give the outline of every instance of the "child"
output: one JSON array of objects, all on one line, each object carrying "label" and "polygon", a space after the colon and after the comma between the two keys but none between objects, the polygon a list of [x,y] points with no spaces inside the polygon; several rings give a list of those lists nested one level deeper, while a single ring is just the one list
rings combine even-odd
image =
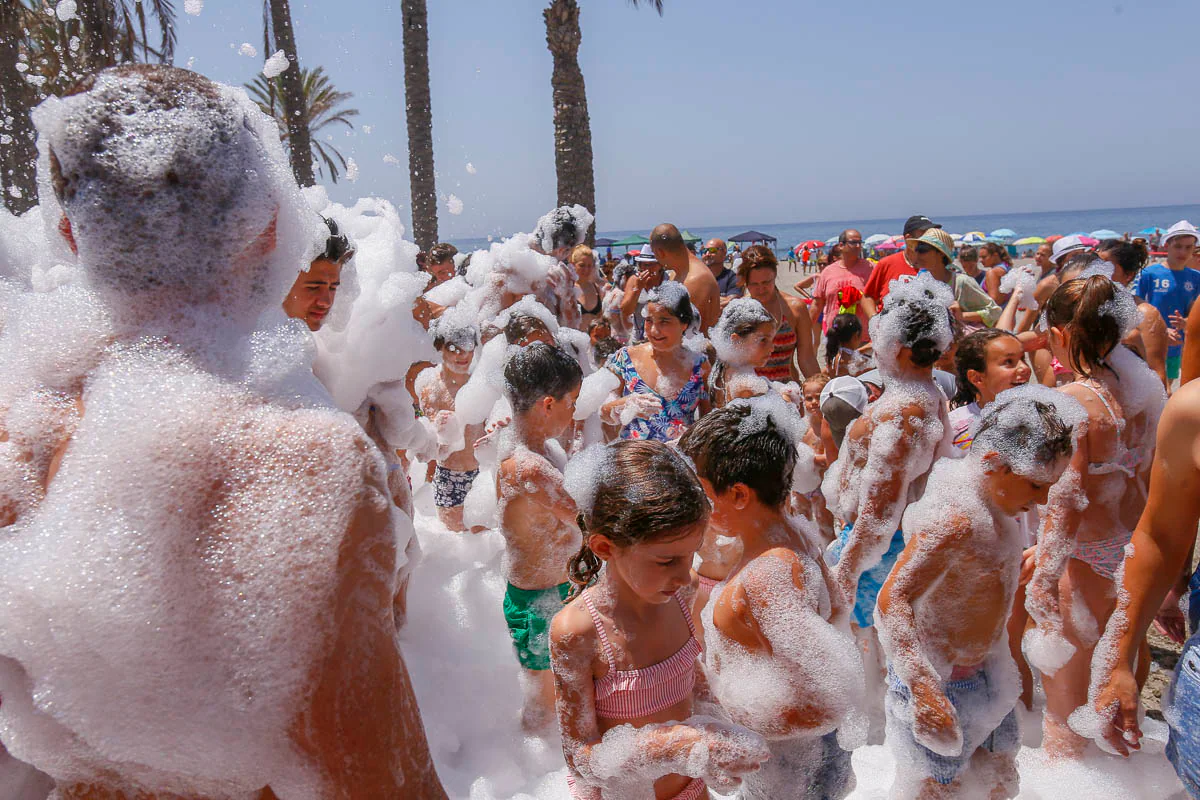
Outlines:
[{"label": "child", "polygon": [[804,425],[794,407],[773,396],[734,401],[702,418],[681,440],[681,450],[694,461],[713,508],[708,530],[741,540],[741,553],[725,580],[716,586],[703,613],[706,674],[714,694],[731,720],[767,737],[772,756],[761,770],[745,777],[740,797],[747,799],[804,798],[839,800],[855,787],[849,751],[839,745],[837,732],[863,695],[863,667],[848,625],[848,611],[814,543],[784,510],[798,456],[795,439]]},{"label": "child", "polygon": [[[830,462],[822,432],[824,424],[820,403],[821,392],[831,379],[827,374],[819,373],[806,379],[801,388],[804,412],[808,427],[803,440],[814,452],[815,466],[819,474],[823,477]],[[790,510],[815,521],[822,541],[829,544],[834,538],[834,518],[819,488],[804,495],[793,494]]]},{"label": "child", "polygon": [[857,315],[853,313],[844,313],[836,315],[826,335],[825,355],[826,371],[830,377],[861,374],[873,366],[869,357],[860,352],[863,335],[862,324]]},{"label": "child", "polygon": [[892,796],[943,797],[1014,797],[1017,787],[1015,756],[1020,741],[1014,712],[1019,687],[1006,640],[1006,629],[1025,546],[1015,516],[1046,500],[1051,487],[1065,471],[1072,447],[1072,429],[1087,417],[1078,403],[1042,386],[1029,386],[1004,392],[985,412],[968,456],[962,459],[942,459],[934,469],[925,495],[905,512],[904,525],[910,539],[878,596],[879,636],[888,663],[887,736],[899,766]]},{"label": "child", "polygon": [[[965,455],[971,446],[982,412],[1000,392],[1029,383],[1031,371],[1024,358],[1024,350],[1020,341],[1013,333],[997,328],[986,328],[970,333],[960,341],[955,356],[955,366],[958,382],[958,392],[954,399],[959,406],[950,412],[949,419],[954,455]],[[1022,564],[1022,578],[1016,591],[1008,631],[1009,647],[1021,677],[1021,700],[1026,708],[1032,708],[1033,692],[1033,674],[1021,650],[1021,640],[1029,618],[1025,606],[1025,588],[1032,571],[1038,524],[1037,509],[1032,508],[1017,518],[1026,549]]]},{"label": "child", "polygon": [[507,544],[503,567],[507,585],[504,601],[504,613],[521,667],[525,697],[521,718],[525,731],[540,732],[553,718],[554,690],[550,672],[550,654],[547,633],[551,619],[568,596],[567,561],[580,545],[576,506],[564,489],[562,471],[566,461],[559,447],[547,443],[563,432],[571,422],[583,375],[576,361],[562,349],[539,342],[513,351],[504,367],[505,390],[513,411],[511,451],[501,461],[497,479],[502,534]]},{"label": "child", "polygon": [[561,734],[572,794],[581,799],[652,797],[694,800],[707,797],[706,781],[729,787],[760,765],[767,755],[763,739],[750,731],[709,718],[692,717],[693,692],[701,647],[689,608],[694,588],[689,570],[708,523],[710,506],[698,479],[683,457],[661,441],[622,440],[606,446],[593,446],[572,461],[566,480],[579,507],[585,542],[569,565],[576,598],[555,617],[551,629],[551,650]]},{"label": "child", "polygon": [[751,298],[737,298],[728,303],[709,335],[717,355],[717,360],[709,379],[710,393],[714,406],[719,408],[731,399],[764,394],[770,386],[768,381],[757,376],[755,370],[763,367],[773,352],[776,322],[759,301]]},{"label": "child", "polygon": [[480,424],[467,425],[460,436],[454,429],[461,425],[454,413],[456,396],[469,379],[474,352],[479,343],[478,331],[473,324],[463,321],[462,315],[448,314],[432,322],[433,345],[442,354],[442,364],[422,370],[414,385],[422,415],[433,420],[439,434],[440,449],[435,464],[433,480],[438,519],[451,531],[464,532],[463,503],[479,471],[473,444],[483,434],[484,426]]}]

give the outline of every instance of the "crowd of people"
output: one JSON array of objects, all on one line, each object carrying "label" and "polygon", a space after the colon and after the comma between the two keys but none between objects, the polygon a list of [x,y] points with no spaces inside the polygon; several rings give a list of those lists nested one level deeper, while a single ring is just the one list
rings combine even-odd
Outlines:
[{"label": "crowd of people", "polygon": [[1174,689],[1169,755],[1188,793],[1200,799],[1200,651],[1180,602],[1200,586],[1190,567],[1200,508],[1200,313],[1200,273],[1189,266],[1200,232],[1183,220],[1163,235],[1167,263],[1148,265],[1146,249],[1117,239],[1093,249],[1070,237],[1039,249],[1035,267],[1012,267],[1003,248],[959,249],[935,221],[918,214],[904,224],[905,250],[872,264],[859,230],[842,231],[834,259],[794,294],[779,289],[777,256],[766,246],[748,246],[730,269],[724,242],[709,240],[697,257],[672,223],[658,225],[631,264],[601,263],[586,242],[594,219],[582,206],[552,209],[532,229],[469,255],[443,243],[424,251],[294,185],[272,124],[239,93],[184,70],[144,65],[111,69],[37,111],[46,249],[62,263],[23,282],[11,269],[1,284],[0,389],[0,608],[0,782],[20,798],[398,798],[445,797],[399,643],[412,578],[422,570],[413,488],[431,485],[439,535],[463,539],[494,529],[504,538],[502,615],[521,674],[523,732],[561,746],[573,798],[703,798],[711,789],[748,798],[844,798],[855,788],[851,751],[884,741],[896,755],[895,797],[1016,797],[1019,706],[1040,711],[1047,757],[1079,761],[1092,744],[1124,756],[1140,745],[1139,694],[1151,666],[1145,633],[1153,623],[1185,647]]}]

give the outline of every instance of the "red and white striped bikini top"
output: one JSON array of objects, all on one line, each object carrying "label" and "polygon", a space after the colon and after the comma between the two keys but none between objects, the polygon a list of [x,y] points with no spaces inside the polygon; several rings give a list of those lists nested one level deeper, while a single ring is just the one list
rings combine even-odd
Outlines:
[{"label": "red and white striped bikini top", "polygon": [[583,598],[601,639],[609,669],[607,674],[594,682],[595,708],[598,716],[607,719],[628,720],[650,715],[671,707],[692,695],[695,679],[695,664],[701,650],[690,611],[677,592],[675,596],[691,633],[690,637],[681,649],[667,659],[647,667],[622,671],[616,669],[612,649],[599,616],[586,590]]}]

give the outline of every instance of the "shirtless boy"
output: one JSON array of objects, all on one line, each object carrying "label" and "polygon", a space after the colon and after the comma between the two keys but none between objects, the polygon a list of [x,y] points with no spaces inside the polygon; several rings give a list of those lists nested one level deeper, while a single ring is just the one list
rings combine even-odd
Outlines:
[{"label": "shirtless boy", "polygon": [[570,585],[567,574],[568,559],[580,548],[581,535],[576,522],[577,508],[563,486],[564,454],[552,440],[565,430],[572,420],[583,376],[575,359],[561,349],[538,341],[512,353],[504,367],[505,386],[513,411],[511,451],[502,459],[498,473],[501,532],[507,544],[503,568],[508,585],[504,600],[504,612],[523,676],[524,701],[521,725],[530,732],[539,732],[555,721],[553,677],[550,669],[549,624],[568,596]]},{"label": "shirtless boy", "polygon": [[463,503],[480,469],[473,445],[484,433],[484,424],[467,425],[461,437],[453,433],[454,426],[459,424],[454,416],[455,398],[470,377],[470,367],[478,341],[478,333],[473,325],[459,322],[459,315],[448,314],[438,319],[431,328],[434,347],[442,354],[443,364],[425,369],[417,378],[415,388],[422,415],[432,420],[440,435],[446,433],[451,441],[442,442],[445,455],[440,452],[434,470],[433,481],[438,518],[450,531],[464,531]]},{"label": "shirtless boy", "polygon": [[721,314],[720,289],[709,268],[687,247],[678,228],[669,222],[656,226],[651,234],[650,244],[655,257],[664,268],[673,272],[675,280],[687,288],[693,303],[700,312],[701,332],[705,334],[711,326],[715,325]]},{"label": "shirtless boy", "polygon": [[1076,402],[1044,387],[1031,385],[1006,391],[985,411],[968,455],[962,460],[944,459],[934,468],[926,495],[907,510],[903,521],[910,538],[878,597],[879,637],[888,661],[887,734],[899,765],[892,796],[1013,798],[1017,791],[1016,751],[1020,744],[1015,709],[1020,687],[1005,631],[1018,581],[1025,542],[1016,517],[1047,500],[1050,488],[1065,471],[1072,449],[1072,424],[1086,418]]}]

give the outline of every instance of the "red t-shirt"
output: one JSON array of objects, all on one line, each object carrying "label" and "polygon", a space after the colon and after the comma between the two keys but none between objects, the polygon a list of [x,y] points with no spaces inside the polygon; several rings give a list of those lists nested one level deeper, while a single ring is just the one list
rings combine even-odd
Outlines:
[{"label": "red t-shirt", "polygon": [[906,260],[904,250],[881,259],[877,264],[865,286],[864,294],[875,300],[878,310],[882,309],[884,299],[889,291],[890,283],[897,278],[914,276],[918,273]]}]

